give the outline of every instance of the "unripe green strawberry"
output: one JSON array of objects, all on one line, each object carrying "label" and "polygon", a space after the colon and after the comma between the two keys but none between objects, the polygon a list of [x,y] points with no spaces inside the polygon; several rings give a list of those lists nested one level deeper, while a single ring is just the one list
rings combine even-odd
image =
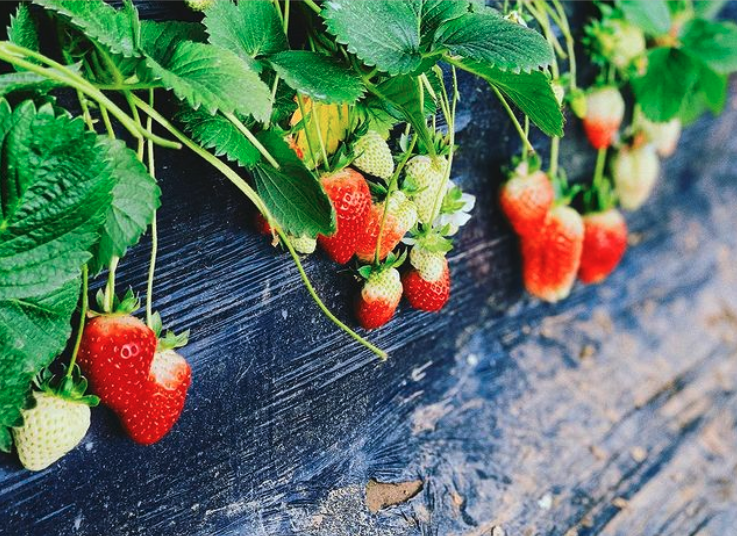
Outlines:
[{"label": "unripe green strawberry", "polygon": [[648,145],[635,148],[624,148],[615,156],[612,167],[612,173],[617,193],[621,206],[626,210],[635,210],[641,207],[650,195],[660,172],[660,163],[654,147]]},{"label": "unripe green strawberry", "polygon": [[184,0],[187,6],[194,11],[204,11],[209,8],[213,3],[214,5],[215,0]]},{"label": "unripe green strawberry", "polygon": [[317,244],[317,240],[315,238],[311,238],[307,236],[303,236],[299,237],[291,237],[291,243],[296,252],[306,255],[314,253],[316,249]]},{"label": "unripe green strawberry", "polygon": [[419,272],[423,279],[430,281],[435,281],[441,278],[447,263],[444,252],[440,251],[431,251],[421,247],[416,246],[411,249],[409,256],[410,264]]},{"label": "unripe green strawberry", "polygon": [[645,37],[642,30],[638,27],[624,20],[618,19],[610,19],[605,22],[597,34],[601,54],[608,58],[616,67],[623,69],[627,67],[636,59],[643,55],[646,50],[646,44]]},{"label": "unripe green strawberry", "polygon": [[441,202],[437,199],[446,188],[446,174],[448,162],[446,158],[442,156],[431,157],[422,155],[414,157],[407,162],[405,169],[405,173],[418,189],[417,193],[413,194],[413,199],[418,209],[419,221],[426,225],[432,224],[441,208]]},{"label": "unripe green strawberry", "polygon": [[368,174],[387,180],[391,177],[394,171],[394,160],[390,149],[386,141],[376,131],[370,131],[358,140],[354,147],[354,152],[357,156],[353,162],[354,167]]},{"label": "unripe green strawberry", "polygon": [[366,329],[375,329],[385,324],[392,318],[401,299],[403,290],[400,273],[394,268],[385,268],[370,274],[362,290],[356,305],[356,315],[362,327]]},{"label": "unripe green strawberry", "polygon": [[681,133],[682,126],[681,121],[677,118],[665,123],[655,123],[640,114],[637,120],[637,125],[648,141],[654,145],[659,156],[666,158],[670,156],[675,152]]},{"label": "unripe green strawberry", "polygon": [[38,392],[33,394],[37,403],[35,407],[22,412],[24,422],[23,426],[13,429],[13,436],[20,460],[24,467],[33,471],[39,471],[49,466],[77,446],[85,436],[90,425],[90,406],[82,402],[68,400],[47,392]]}]

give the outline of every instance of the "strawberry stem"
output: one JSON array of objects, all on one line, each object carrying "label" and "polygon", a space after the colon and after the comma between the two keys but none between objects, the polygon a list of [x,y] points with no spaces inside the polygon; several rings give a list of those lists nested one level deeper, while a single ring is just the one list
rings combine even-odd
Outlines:
[{"label": "strawberry stem", "polygon": [[104,312],[108,313],[112,312],[114,306],[115,288],[116,270],[119,262],[119,258],[114,256],[111,260],[109,265],[108,276],[104,294]]},{"label": "strawberry stem", "polygon": [[531,153],[535,153],[535,150],[526,136],[522,127],[511,108],[502,94],[495,85],[490,85],[493,91],[503,106],[507,113],[523,144],[523,147],[528,149]]},{"label": "strawberry stem", "polygon": [[293,248],[291,242],[281,228],[277,227],[276,230],[289,252],[311,297],[326,316],[343,331],[355,340],[378,356],[382,360],[386,360],[388,357],[387,353],[363,338],[337,318],[327,307],[317,294],[308,277],[296,252]]},{"label": "strawberry stem", "polygon": [[217,169],[246,195],[267,220],[274,223],[276,231],[289,251],[297,267],[301,277],[311,296],[323,313],[340,328],[350,336],[379,356],[382,360],[387,358],[387,354],[361,337],[333,315],[317,295],[306,274],[299,258],[286,234],[274,221],[266,206],[258,195],[245,180],[241,177],[229,166],[190,139],[177,129],[152,107],[138,97],[132,96],[136,106],[175,137],[184,145]]},{"label": "strawberry stem", "polygon": [[[450,178],[454,156],[455,146],[455,131],[456,109],[459,98],[459,94],[457,78],[457,72],[455,66],[451,64],[451,69],[453,84],[453,96],[452,103],[450,102],[444,80],[441,78],[442,84],[441,88],[442,92],[441,102],[448,130],[448,137],[449,149],[447,162],[443,177],[443,183],[445,186]],[[433,205],[433,210],[432,214],[435,218],[442,206],[442,202],[447,192],[447,188],[440,188],[437,193]]]},{"label": "strawberry stem", "polygon": [[[151,225],[151,250],[147,283],[146,308],[146,322],[149,328],[153,329],[153,314],[152,310],[153,294],[153,286],[158,247],[157,222],[157,211],[154,209]],[[156,180],[155,167],[154,145],[150,139],[148,139],[147,156],[149,174]],[[153,109],[154,103],[154,92],[152,88],[149,92],[149,104]],[[146,130],[151,131],[153,127],[152,118],[148,116],[146,122]]]},{"label": "strawberry stem", "polygon": [[[302,95],[298,91],[297,96],[297,101],[301,116],[302,127],[307,145],[307,147],[314,170],[317,170],[317,159],[315,155],[315,151],[312,145],[308,128],[308,123]],[[313,107],[310,113],[314,113],[314,102]]]},{"label": "strawberry stem", "polygon": [[[16,45],[3,40],[0,44],[0,59],[23,69],[69,86],[77,90],[106,108],[136,139],[143,137],[150,137],[158,145],[169,148],[180,149],[182,145],[154,135],[148,135],[142,128],[138,128],[133,119],[124,112],[101,91],[81,76],[63,65],[37,52]],[[46,68],[22,58],[34,58],[51,68]]]},{"label": "strawberry stem", "polygon": [[320,14],[321,12],[321,8],[312,0],[303,0],[303,4],[312,9],[315,13]]},{"label": "strawberry stem", "polygon": [[273,167],[278,170],[280,166],[274,158],[249,129],[232,113],[227,113],[223,112],[223,115],[238,129],[269,163]]},{"label": "strawberry stem", "polygon": [[88,299],[88,268],[86,264],[82,268],[81,302],[80,317],[77,336],[66,374],[67,377],[71,378],[74,367],[81,343],[83,333],[89,304]]},{"label": "strawberry stem", "polygon": [[392,194],[397,188],[399,176],[412,154],[417,140],[417,136],[412,136],[410,145],[403,158],[396,168],[392,176],[388,185],[386,197],[384,203],[384,208],[377,238],[377,242],[374,260],[374,264],[378,266],[380,263],[380,256],[382,240],[386,221],[389,210],[389,201]]}]

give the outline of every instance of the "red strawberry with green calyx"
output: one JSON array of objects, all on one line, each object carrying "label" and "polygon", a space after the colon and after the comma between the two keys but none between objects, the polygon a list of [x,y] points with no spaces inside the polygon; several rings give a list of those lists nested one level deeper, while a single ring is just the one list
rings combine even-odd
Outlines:
[{"label": "red strawberry with green calyx", "polygon": [[417,222],[418,215],[416,205],[401,191],[395,191],[390,196],[386,218],[384,208],[387,202],[377,203],[372,206],[365,231],[357,244],[356,255],[360,261],[369,263],[374,261],[380,230],[381,232],[381,249],[379,253],[379,260],[384,260],[397,246],[405,235]]},{"label": "red strawberry with green calyx", "polygon": [[[90,389],[106,405],[118,413],[132,402],[131,394],[140,393],[147,381],[157,345],[156,334],[145,323],[130,314],[139,307],[139,303],[130,289],[121,302],[115,298],[112,310],[101,313],[90,313],[94,315],[85,324],[78,355],[78,362],[90,384]],[[102,294],[97,297],[100,308],[104,310]]]},{"label": "red strawberry with green calyx", "polygon": [[439,231],[433,230],[416,236],[409,256],[411,267],[402,277],[405,296],[412,307],[419,310],[430,312],[440,311],[448,301],[450,296],[450,275],[446,253],[452,249],[451,241],[441,235]]},{"label": "red strawberry with green calyx", "polygon": [[602,282],[617,268],[627,248],[627,226],[624,218],[620,211],[615,208],[610,208],[604,211],[586,214],[583,218],[584,230],[583,248],[578,276],[581,281],[586,284],[594,284]]},{"label": "red strawberry with green calyx", "polygon": [[521,246],[523,265],[523,281],[528,292],[542,300],[549,302],[556,302],[567,297],[572,289],[580,265],[583,246],[584,232],[583,220],[577,211],[565,205],[558,205],[550,210],[544,223],[538,233],[522,239]]},{"label": "red strawberry with green calyx", "polygon": [[335,210],[336,216],[336,232],[330,236],[318,235],[318,242],[332,260],[341,264],[345,264],[354,256],[358,242],[363,235],[371,207],[371,196],[367,182],[361,174],[349,167],[335,173],[322,177],[321,182]]},{"label": "red strawberry with green calyx", "polygon": [[396,268],[405,260],[405,255],[398,258],[391,253],[385,263],[377,266],[365,266],[359,269],[359,274],[366,280],[356,303],[356,316],[361,326],[366,329],[375,329],[389,322],[394,315],[402,296],[402,288],[401,277]]},{"label": "red strawberry with green calyx", "polygon": [[[191,368],[185,359],[174,350],[187,344],[189,330],[179,335],[168,332],[165,337],[159,339],[158,347],[149,371],[147,381],[140,392],[136,394],[134,403],[127,406],[120,413],[121,422],[131,438],[140,444],[149,445],[158,441],[168,433],[178,420],[184,407],[188,389],[191,384]],[[154,332],[161,333],[161,319],[157,312],[154,316]]]},{"label": "red strawberry with green calyx", "polygon": [[554,187],[547,174],[538,169],[531,169],[527,162],[522,162],[515,170],[511,177],[502,187],[500,198],[501,207],[516,233],[521,236],[529,236],[539,231],[555,199]]}]

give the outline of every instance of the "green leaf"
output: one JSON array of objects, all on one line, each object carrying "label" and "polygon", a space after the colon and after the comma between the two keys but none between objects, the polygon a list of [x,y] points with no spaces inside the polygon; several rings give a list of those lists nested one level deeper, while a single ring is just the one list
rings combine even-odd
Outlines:
[{"label": "green leaf", "polygon": [[426,0],[414,4],[418,17],[421,21],[421,38],[423,45],[430,45],[434,40],[435,34],[438,28],[444,23],[459,17],[470,11],[470,6],[467,1],[457,0]]},{"label": "green leaf", "polygon": [[701,115],[707,111],[711,111],[714,115],[720,114],[726,105],[728,90],[728,76],[717,73],[702,64],[698,80],[692,90],[687,95],[683,102],[679,116],[684,124],[689,124],[698,119]]},{"label": "green leaf", "polygon": [[258,0],[240,1],[237,5],[229,0],[220,0],[212,3],[205,13],[204,24],[210,37],[209,42],[231,51],[255,67],[253,59],[264,56],[268,56],[289,49],[282,25],[273,3],[268,0]]},{"label": "green leaf", "polygon": [[7,30],[8,40],[17,45],[35,51],[40,51],[40,42],[37,24],[30,11],[28,5],[24,4],[20,4],[15,14],[10,17],[10,24]]},{"label": "green leaf", "polygon": [[362,97],[365,91],[361,78],[347,65],[336,59],[315,52],[294,50],[279,53],[270,57],[269,61],[276,72],[290,87],[316,100],[331,103],[345,103],[352,104]]},{"label": "green leaf", "polygon": [[690,56],[677,49],[661,47],[650,51],[648,55],[648,69],[646,74],[632,80],[632,86],[637,100],[646,116],[651,120],[657,122],[667,122],[678,114],[687,95],[696,84],[699,72],[699,64],[692,60]]},{"label": "green leaf", "polygon": [[202,106],[212,114],[219,110],[227,113],[236,112],[246,115],[251,115],[259,121],[268,121],[271,111],[271,97],[269,89],[254,71],[249,69],[248,65],[232,52],[212,45],[187,41],[177,42],[173,40],[163,45],[167,38],[152,34],[149,30],[142,31],[142,45],[148,56],[147,63],[153,77],[160,80],[166,88],[172,90],[181,100],[185,100],[192,108],[196,109]]},{"label": "green leaf", "polygon": [[504,19],[492,10],[485,10],[481,12],[468,13],[446,22],[439,28],[436,38],[436,47],[446,50],[453,56],[461,56],[503,70],[510,70],[514,72],[535,70],[549,65],[555,60],[552,48],[542,36],[533,30]]},{"label": "green leaf", "polygon": [[107,210],[100,240],[93,251],[93,258],[90,262],[90,271],[94,273],[109,265],[112,257],[123,257],[129,247],[135,245],[151,223],[154,211],[160,207],[160,189],[145,167],[137,158],[135,153],[126,147],[122,141],[100,136],[98,139],[99,149],[110,163],[112,175],[115,179],[115,185],[112,191],[112,203]]},{"label": "green leaf", "polygon": [[618,5],[629,22],[639,27],[647,34],[654,36],[659,36],[668,33],[672,24],[670,11],[666,0],[619,0]]},{"label": "green leaf", "polygon": [[250,168],[260,160],[261,156],[259,152],[231,122],[220,114],[212,115],[201,109],[195,110],[185,107],[177,115],[177,119],[183,123],[185,128],[197,142],[206,148],[214,150],[216,156],[225,156],[228,160],[237,162],[241,166]]},{"label": "green leaf", "polygon": [[31,102],[22,103],[13,113],[5,100],[0,102],[0,142],[4,150],[0,155],[0,430],[1,447],[8,446],[5,428],[19,423],[20,409],[27,405],[31,378],[62,350],[70,332],[69,321],[78,297],[80,269],[91,258],[88,250],[97,241],[104,214],[110,204],[113,181],[108,165],[98,147],[96,135],[87,131],[83,122],[65,116],[55,117],[49,105],[36,110]]},{"label": "green leaf", "polygon": [[549,79],[543,72],[537,71],[515,74],[508,71],[504,71],[479,63],[465,60],[453,64],[484,79],[506,96],[544,132],[550,136],[562,136],[564,121],[560,106],[551,87]]},{"label": "green leaf", "polygon": [[[410,76],[399,76],[388,79],[377,85],[369,88],[372,93],[383,101],[384,108],[393,116],[410,123],[426,147],[430,148],[434,145],[425,120],[429,114],[427,108],[422,106],[421,87],[417,78]],[[431,97],[425,92],[425,105],[431,103]]]},{"label": "green leaf", "polygon": [[694,10],[697,16],[704,18],[715,18],[726,4],[727,4],[728,0],[695,0],[693,3]]},{"label": "green leaf", "polygon": [[688,23],[681,39],[684,51],[688,53],[695,59],[704,63],[711,69],[721,74],[729,74],[737,70],[737,25],[731,22],[714,22],[701,19],[695,19]]},{"label": "green leaf", "polygon": [[7,428],[19,424],[22,408],[28,407],[31,400],[31,386],[34,376],[45,367],[62,351],[71,332],[70,319],[74,311],[79,294],[80,278],[75,278],[52,292],[37,296],[9,299],[0,299],[0,450],[10,451],[10,438]]},{"label": "green leaf", "polygon": [[64,17],[74,26],[82,30],[87,37],[103,45],[115,54],[120,54],[126,57],[140,56],[138,48],[139,37],[138,33],[139,23],[136,10],[129,7],[122,10],[117,10],[101,0],[32,0],[37,4]]},{"label": "green leaf", "polygon": [[317,178],[310,172],[278,133],[270,130],[257,134],[258,139],[280,164],[281,169],[277,170],[264,161],[256,165],[254,175],[257,191],[273,216],[284,230],[294,236],[309,236],[314,238],[318,234],[331,235],[335,229],[335,214],[329,199]]},{"label": "green leaf", "polygon": [[[42,75],[26,71],[13,72],[0,75],[0,97],[16,92],[27,92],[46,93],[51,90],[64,85],[48,78]],[[48,69],[49,73],[54,70]]]},{"label": "green leaf", "polygon": [[420,64],[422,59],[420,48],[421,25],[418,15],[418,1],[370,0],[329,0],[324,6],[321,15],[325,20],[329,32],[334,35],[339,43],[346,45],[349,51],[355,54],[366,64],[393,75],[412,73]]},{"label": "green leaf", "polygon": [[88,250],[97,240],[104,212],[110,204],[113,180],[97,146],[96,136],[86,131],[84,123],[64,116],[55,118],[49,106],[37,110],[28,102],[17,108],[13,115],[14,126],[5,137],[0,190],[0,300],[36,296],[55,289],[78,275],[81,267],[90,257]]}]

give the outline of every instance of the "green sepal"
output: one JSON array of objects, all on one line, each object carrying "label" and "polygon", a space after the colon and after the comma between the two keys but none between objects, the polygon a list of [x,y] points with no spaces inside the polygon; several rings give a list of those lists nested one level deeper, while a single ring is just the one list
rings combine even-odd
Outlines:
[{"label": "green sepal", "polygon": [[113,296],[113,306],[108,310],[105,305],[105,292],[100,288],[96,294],[96,301],[99,312],[90,310],[88,313],[89,316],[96,316],[116,314],[131,314],[141,307],[140,299],[134,293],[130,287],[121,300],[117,295]]},{"label": "green sepal", "polygon": [[189,342],[190,330],[187,330],[179,334],[176,334],[172,331],[167,330],[163,338],[159,338],[157,349],[158,351],[169,350],[183,347]]},{"label": "green sepal", "polygon": [[68,401],[85,404],[91,407],[96,407],[99,403],[99,397],[91,394],[86,394],[88,383],[87,379],[83,376],[80,367],[75,364],[70,374],[67,373],[68,369],[64,366],[60,375],[55,375],[47,368],[43,369],[34,380],[34,384],[40,391]]}]

